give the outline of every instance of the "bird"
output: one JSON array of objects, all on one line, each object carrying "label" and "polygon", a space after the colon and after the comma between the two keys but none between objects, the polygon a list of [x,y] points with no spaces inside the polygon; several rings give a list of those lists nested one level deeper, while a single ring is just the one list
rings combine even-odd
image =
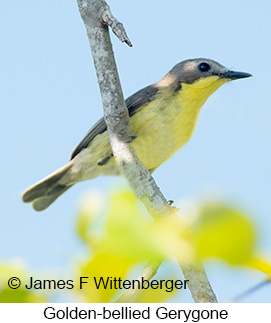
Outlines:
[{"label": "bird", "polygon": [[[165,161],[185,145],[192,136],[201,108],[210,95],[227,82],[252,76],[251,73],[239,72],[228,69],[212,59],[198,58],[183,61],[177,64],[159,81],[140,90],[125,100],[128,109],[131,134],[131,144],[136,152],[138,157],[144,165],[151,173]],[[106,124],[102,117],[89,131],[85,137],[73,151],[69,162],[23,192],[22,198],[23,202],[32,203],[34,210],[39,211],[45,210],[62,194],[78,182],[92,179],[100,175],[119,175],[120,172],[113,155]]]}]

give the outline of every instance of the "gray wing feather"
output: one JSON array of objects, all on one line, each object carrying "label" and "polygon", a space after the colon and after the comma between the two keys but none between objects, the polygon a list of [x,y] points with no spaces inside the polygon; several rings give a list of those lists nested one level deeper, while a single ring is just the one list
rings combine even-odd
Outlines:
[{"label": "gray wing feather", "polygon": [[[159,89],[151,85],[137,92],[125,100],[127,106],[130,118],[134,114],[139,111],[142,106],[151,101],[155,98]],[[92,127],[84,138],[74,150],[72,153],[71,158],[72,159],[90,144],[94,137],[106,131],[107,129],[106,122],[105,124],[104,118],[102,118]]]},{"label": "gray wing feather", "polygon": [[105,123],[104,118],[101,118],[89,131],[82,141],[79,144],[73,151],[71,156],[71,160],[84,149],[86,148],[96,135],[100,134],[107,130],[106,124]]}]

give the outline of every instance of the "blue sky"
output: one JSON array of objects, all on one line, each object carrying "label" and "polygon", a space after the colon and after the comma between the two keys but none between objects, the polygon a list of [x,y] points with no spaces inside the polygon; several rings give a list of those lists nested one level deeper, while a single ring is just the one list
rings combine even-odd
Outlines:
[{"label": "blue sky", "polygon": [[[271,236],[270,197],[271,162],[270,143],[271,134],[270,83],[271,66],[270,61],[271,43],[270,2],[237,0],[217,1],[213,0],[201,1],[130,1],[110,0],[109,4],[114,15],[123,22],[134,47],[130,48],[122,44],[111,35],[125,98],[141,88],[157,81],[178,62],[188,58],[207,57],[233,69],[253,73],[253,78],[237,81],[222,87],[207,102],[202,110],[194,136],[188,144],[155,172],[154,176],[166,197],[182,204],[186,200],[199,201],[215,196],[248,212],[259,233],[261,250],[270,255]],[[24,1],[14,0],[0,4],[1,64],[0,84],[1,88],[1,165],[0,169],[1,183],[2,225],[0,229],[0,260],[5,262],[17,260],[36,270],[52,269],[64,274],[66,268],[82,251],[82,246],[75,235],[76,212],[82,195],[89,190],[99,190],[108,192],[117,185],[124,185],[124,180],[112,177],[100,178],[79,184],[65,194],[45,212],[39,214],[21,202],[20,195],[23,190],[68,161],[71,152],[88,130],[102,115],[102,107],[90,50],[83,23],[79,14],[76,1],[58,0],[32,0]],[[260,281],[264,276],[253,273],[233,270],[220,264],[208,269],[210,278],[222,300],[226,300]],[[251,296],[247,301],[271,301],[270,286]],[[221,277],[228,276],[228,281],[221,281]]]}]

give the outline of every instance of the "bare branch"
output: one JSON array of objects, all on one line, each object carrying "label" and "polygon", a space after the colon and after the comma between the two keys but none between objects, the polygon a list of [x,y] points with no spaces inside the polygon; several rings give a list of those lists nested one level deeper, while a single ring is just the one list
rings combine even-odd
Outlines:
[{"label": "bare branch", "polygon": [[[108,131],[114,157],[122,173],[126,177],[134,191],[139,198],[153,217],[157,218],[175,213],[175,209],[170,206],[149,172],[138,159],[132,146],[128,145],[131,140],[128,111],[124,100],[110,39],[107,26],[105,24],[105,20],[109,26],[112,19],[114,26],[114,19],[108,13],[108,6],[104,0],[77,0],[81,16],[85,24],[92,52],[102,99],[104,110],[104,116]],[[193,280],[203,282],[199,285],[192,283],[190,288],[193,298],[198,302],[215,302],[216,300],[214,293],[211,288],[204,270],[201,268],[198,270],[193,270],[194,275],[200,274],[200,280],[193,276]],[[183,270],[185,278],[191,277],[191,273],[186,271],[192,269],[188,266],[183,266]],[[204,283],[207,284],[204,289]]]},{"label": "bare branch", "polygon": [[271,283],[271,278],[267,278],[262,282],[252,287],[240,295],[236,297],[229,301],[227,302],[230,303],[234,303],[239,302],[239,301],[253,293],[263,287],[269,283]]},{"label": "bare branch", "polygon": [[[137,279],[137,280],[141,280],[143,278],[146,280],[150,281],[156,274],[160,266],[162,261],[158,261],[154,262],[155,261],[150,261],[144,268],[141,274]],[[142,289],[132,289],[130,288],[119,297],[115,302],[116,303],[128,303],[137,302],[142,292]]]},{"label": "bare branch", "polygon": [[138,159],[133,149],[129,144],[131,140],[128,111],[124,100],[113,52],[108,31],[98,16],[108,8],[104,0],[78,0],[79,8],[82,18],[85,24],[91,48],[101,93],[104,110],[104,117],[107,125],[114,157],[120,169],[129,182],[136,194],[146,207],[153,217],[157,217],[174,212],[161,192],[149,172]]},{"label": "bare branch", "polygon": [[193,265],[181,262],[179,262],[183,272],[185,279],[189,281],[187,283],[193,298],[196,303],[217,303],[217,298],[213,291],[202,263],[198,262],[199,263]]}]

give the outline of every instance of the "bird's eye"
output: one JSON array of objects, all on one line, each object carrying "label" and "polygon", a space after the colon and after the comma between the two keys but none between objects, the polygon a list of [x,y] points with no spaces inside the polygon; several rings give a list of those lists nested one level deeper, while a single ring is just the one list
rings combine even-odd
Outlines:
[{"label": "bird's eye", "polygon": [[202,72],[206,72],[210,70],[211,66],[207,63],[203,62],[204,63],[199,64],[199,70]]}]

